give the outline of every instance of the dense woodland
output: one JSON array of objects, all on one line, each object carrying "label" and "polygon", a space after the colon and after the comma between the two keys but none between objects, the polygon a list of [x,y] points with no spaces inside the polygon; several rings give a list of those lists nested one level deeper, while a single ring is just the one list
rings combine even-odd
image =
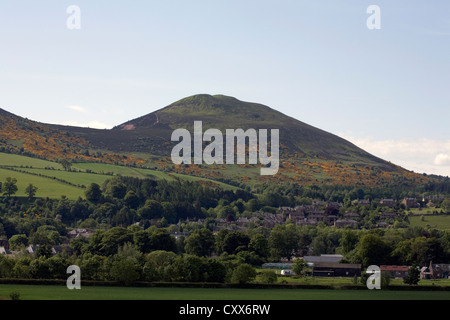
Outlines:
[{"label": "dense woodland", "polygon": [[[31,186],[28,198],[14,198],[14,178],[2,183],[3,196],[0,200],[0,239],[8,239],[11,250],[16,252],[13,258],[0,255],[0,277],[33,278],[67,278],[66,269],[69,264],[80,265],[85,280],[116,280],[127,284],[138,280],[153,281],[169,281],[240,282],[252,276],[254,268],[264,263],[308,255],[340,253],[346,262],[361,263],[364,268],[371,264],[424,265],[431,263],[450,263],[450,232],[430,228],[410,227],[405,207],[400,205],[395,208],[379,207],[376,200],[365,206],[354,204],[352,200],[413,197],[420,197],[424,194],[445,193],[449,192],[449,184],[446,180],[414,189],[407,190],[388,186],[377,189],[350,188],[333,185],[312,186],[288,185],[263,185],[253,190],[249,188],[232,191],[209,188],[197,182],[173,182],[114,177],[101,186],[93,183],[86,188],[86,199],[71,201],[63,197],[59,199],[34,198]],[[231,231],[225,228],[214,232],[218,220],[234,221],[240,217],[250,217],[257,212],[277,213],[279,207],[310,204],[315,200],[343,202],[343,206],[337,214],[353,211],[359,212],[364,218],[362,227],[357,229],[338,228],[320,223],[315,226],[299,226],[289,222],[269,228],[255,222],[244,230]],[[400,214],[390,229],[374,228],[373,216],[393,209]],[[69,231],[76,228],[95,230],[89,238],[69,238]],[[443,213],[450,212],[449,200],[438,202],[436,207]],[[26,253],[25,248],[30,245],[38,246],[34,254]],[[51,248],[59,244],[63,249],[61,253],[53,254]]]}]

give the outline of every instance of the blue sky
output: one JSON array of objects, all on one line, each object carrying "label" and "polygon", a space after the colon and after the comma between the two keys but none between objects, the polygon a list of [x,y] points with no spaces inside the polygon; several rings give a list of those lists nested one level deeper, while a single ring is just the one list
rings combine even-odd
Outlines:
[{"label": "blue sky", "polygon": [[[200,93],[231,95],[241,100],[262,103],[297,119],[343,137],[372,153],[414,171],[450,175],[450,3],[446,1],[372,1],[350,0],[339,1],[259,0],[124,1],[76,0],[6,0],[0,2],[0,108],[37,121],[96,127],[111,127],[161,108],[184,97]],[[370,15],[365,11],[372,4],[381,8],[381,30],[368,30],[366,22]],[[68,30],[66,22],[70,15],[65,11],[72,4],[81,9],[79,30]]]}]

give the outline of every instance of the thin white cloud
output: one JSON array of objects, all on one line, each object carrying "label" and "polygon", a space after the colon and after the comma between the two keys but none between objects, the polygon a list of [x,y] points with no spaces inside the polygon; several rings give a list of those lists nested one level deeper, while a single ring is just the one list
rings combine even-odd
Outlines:
[{"label": "thin white cloud", "polygon": [[66,108],[70,109],[77,112],[83,113],[87,113],[87,111],[84,107],[75,105],[69,105],[71,106],[66,106]]},{"label": "thin white cloud", "polygon": [[113,127],[110,125],[95,120],[88,123],[87,126],[91,128],[102,129],[110,129]]},{"label": "thin white cloud", "polygon": [[434,164],[438,165],[439,166],[450,166],[450,154],[445,154],[441,153],[437,155],[436,156],[434,160]]},{"label": "thin white cloud", "polygon": [[424,138],[420,139],[394,139],[378,140],[372,137],[356,138],[350,134],[338,134],[343,138],[353,143],[368,152],[385,160],[401,166],[406,169],[421,173],[436,174],[446,176],[450,176],[450,140],[444,140]]},{"label": "thin white cloud", "polygon": [[101,122],[96,120],[86,123],[82,123],[75,121],[65,121],[60,124],[63,125],[68,126],[85,127],[97,129],[110,129],[113,127],[112,126]]}]

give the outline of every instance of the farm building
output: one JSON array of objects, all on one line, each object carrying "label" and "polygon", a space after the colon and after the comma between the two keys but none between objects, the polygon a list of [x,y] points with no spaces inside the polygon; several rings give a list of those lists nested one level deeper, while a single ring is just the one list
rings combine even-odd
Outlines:
[{"label": "farm building", "polygon": [[450,278],[450,264],[432,264],[434,277],[437,279],[442,278]]},{"label": "farm building", "polygon": [[387,265],[381,265],[380,267],[380,271],[390,272],[389,273],[391,278],[396,279],[394,278],[400,279],[407,278],[408,276],[409,266],[405,266]]},{"label": "farm building", "polygon": [[349,264],[341,263],[319,262],[315,262],[313,268],[312,275],[322,277],[346,277],[361,276],[361,264]]},{"label": "farm building", "polygon": [[332,263],[337,263],[344,258],[343,257],[343,256],[339,254],[322,254],[319,256],[304,256],[303,259],[307,262],[308,266],[312,267],[315,263],[319,262]]},{"label": "farm building", "polygon": [[262,266],[263,269],[277,269],[281,270],[286,269],[292,269],[292,262],[283,263],[281,262],[279,263],[264,263]]},{"label": "farm building", "polygon": [[423,279],[435,279],[450,278],[450,264],[433,264],[431,261],[428,267],[422,267],[421,269],[420,278]]}]

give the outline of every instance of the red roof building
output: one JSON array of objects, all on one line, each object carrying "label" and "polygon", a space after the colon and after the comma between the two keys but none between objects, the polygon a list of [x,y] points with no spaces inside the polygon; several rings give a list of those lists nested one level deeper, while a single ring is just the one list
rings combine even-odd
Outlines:
[{"label": "red roof building", "polygon": [[409,266],[405,266],[387,265],[381,265],[380,267],[380,271],[390,272],[389,273],[391,278],[401,278],[399,279],[407,278],[408,276]]}]

